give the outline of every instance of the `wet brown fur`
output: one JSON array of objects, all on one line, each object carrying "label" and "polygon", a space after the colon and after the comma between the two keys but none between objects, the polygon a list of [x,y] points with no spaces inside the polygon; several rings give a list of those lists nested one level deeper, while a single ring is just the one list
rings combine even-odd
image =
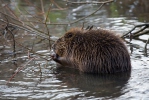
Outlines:
[{"label": "wet brown fur", "polygon": [[101,29],[93,30],[83,30],[80,28],[72,28],[72,29],[68,31],[65,35],[57,40],[53,47],[54,51],[56,54],[56,56],[52,58],[57,62],[64,66],[76,68],[80,70],[81,71],[89,73],[113,73],[129,71],[131,70],[131,67],[130,56],[126,47],[120,37],[112,32],[105,30]]}]

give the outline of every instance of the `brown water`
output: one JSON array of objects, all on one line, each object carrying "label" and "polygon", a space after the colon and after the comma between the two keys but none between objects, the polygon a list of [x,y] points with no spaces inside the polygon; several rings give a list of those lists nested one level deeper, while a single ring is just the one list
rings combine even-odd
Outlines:
[{"label": "brown water", "polygon": [[[16,75],[9,84],[5,85],[11,76],[17,69],[25,64],[29,60],[27,56],[27,50],[21,46],[16,48],[17,53],[14,61],[13,55],[12,48],[10,41],[8,40],[9,36],[7,34],[6,36],[0,35],[0,86],[0,99],[12,99],[25,100],[29,99],[48,100],[73,100],[75,99],[80,100],[85,99],[93,100],[106,99],[127,100],[125,99],[134,100],[149,100],[149,50],[149,45],[147,45],[147,51],[144,47],[149,35],[142,35],[135,39],[133,39],[130,43],[129,39],[124,39],[126,40],[126,44],[131,54],[132,68],[132,72],[128,73],[109,75],[96,75],[86,74],[82,73],[77,70],[65,68],[57,68],[55,62],[51,61],[48,62],[40,58],[37,58],[29,63],[23,69],[23,70]],[[86,21],[85,26],[92,25],[96,27],[106,28],[117,32],[118,33],[123,34],[132,29],[136,25],[149,22],[149,0],[118,0],[114,3],[106,5],[94,15],[87,18],[79,22],[68,26],[68,27],[61,25],[52,25],[48,26],[52,39],[56,39],[54,36],[59,37],[63,35],[65,31],[71,27],[81,27],[83,22]],[[71,22],[77,19],[89,14],[97,9],[100,6],[95,4],[96,5],[89,4],[85,5],[72,5],[60,0],[56,1],[59,6],[67,9],[63,10],[52,10],[50,13],[50,18],[51,22],[56,23],[64,23]],[[36,37],[35,34],[19,30],[15,37],[20,44],[21,42],[24,46],[31,47],[38,53],[49,56],[50,52],[49,47],[47,40],[40,40],[43,38]],[[31,5],[22,0],[16,0],[5,1],[1,2],[1,6],[4,6],[4,4],[8,4],[9,7],[18,14],[19,17],[23,18],[23,14],[21,17],[18,13],[17,7],[28,17],[30,17],[26,10],[32,14],[36,14],[40,11],[41,5],[39,0],[33,0]],[[50,2],[45,0],[43,1],[45,10],[49,10],[48,9]],[[36,23],[35,26],[40,27],[41,30],[46,32],[46,28],[42,28],[42,25]],[[37,21],[31,17],[32,21]],[[56,8],[54,5],[52,8]],[[5,42],[7,37],[7,43]]]}]

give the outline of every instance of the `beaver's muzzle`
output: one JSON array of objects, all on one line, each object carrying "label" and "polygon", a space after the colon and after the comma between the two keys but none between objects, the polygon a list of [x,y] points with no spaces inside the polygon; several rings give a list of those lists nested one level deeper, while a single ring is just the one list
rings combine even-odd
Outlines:
[{"label": "beaver's muzzle", "polygon": [[59,56],[58,54],[54,53],[53,53],[50,55],[53,60],[56,61],[58,60]]}]

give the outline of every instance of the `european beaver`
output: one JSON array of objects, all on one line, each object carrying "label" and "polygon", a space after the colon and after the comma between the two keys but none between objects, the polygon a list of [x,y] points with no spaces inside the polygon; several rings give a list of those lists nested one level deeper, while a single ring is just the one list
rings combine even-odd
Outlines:
[{"label": "european beaver", "polygon": [[65,35],[57,40],[53,46],[53,49],[55,53],[52,57],[54,61],[55,61],[63,66],[71,67],[76,68],[83,72],[92,73],[115,73],[119,72],[130,71],[131,69],[131,65],[130,56],[126,47],[121,38],[117,35],[110,31],[102,29],[93,29],[87,30],[79,28],[73,28],[67,32],[66,33]]}]

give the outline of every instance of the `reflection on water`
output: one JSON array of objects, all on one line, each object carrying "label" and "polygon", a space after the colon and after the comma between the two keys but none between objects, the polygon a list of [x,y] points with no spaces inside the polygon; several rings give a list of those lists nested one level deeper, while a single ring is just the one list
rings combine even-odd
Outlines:
[{"label": "reflection on water", "polygon": [[[76,99],[80,100],[85,99],[97,100],[102,99],[120,99],[124,100],[129,99],[138,100],[147,100],[149,97],[149,56],[149,45],[147,45],[147,49],[144,48],[146,42],[149,37],[149,35],[143,35],[136,38],[131,41],[131,43],[129,39],[125,39],[127,47],[131,53],[132,69],[132,73],[126,73],[110,75],[95,75],[82,73],[77,70],[65,68],[57,68],[55,62],[52,61],[48,62],[42,59],[36,59],[31,62],[7,85],[6,84],[10,77],[19,67],[23,65],[28,61],[27,52],[22,48],[17,48],[17,54],[16,59],[13,59],[12,53],[12,49],[10,45],[5,43],[0,33],[0,99],[15,99],[28,100],[26,99],[51,100],[71,100]],[[76,26],[81,27],[83,22],[86,21],[85,26],[92,25],[96,27],[106,28],[121,34],[125,33],[131,29],[136,25],[149,21],[149,0],[118,0],[113,3],[105,6],[94,15],[89,17],[84,20],[74,24],[67,27],[59,25],[49,26],[50,34],[55,36],[59,36],[63,35],[67,28]],[[57,6],[52,6],[50,13],[51,22],[58,23],[64,23],[75,20],[89,14],[97,9],[100,5],[90,5],[92,4],[84,5],[72,5],[68,3],[66,7],[66,2],[59,0],[57,1],[55,0],[60,7],[68,9],[62,10],[57,10]],[[16,35],[16,38],[22,36],[18,40],[26,46],[30,47],[33,45],[35,50],[39,53],[46,55],[49,55],[48,45],[47,41],[36,38],[34,34],[28,34],[27,32],[23,32],[19,30],[19,34]],[[17,7],[19,7],[25,15],[31,18],[25,10],[27,10],[32,14],[38,13],[36,14],[40,15],[41,10],[41,6],[39,1],[32,0],[32,4],[28,2],[28,3],[22,0],[21,0],[11,2],[7,1],[3,1],[2,3],[7,2],[12,9],[17,12]],[[49,5],[49,1],[43,0],[45,10],[48,10]],[[36,22],[35,26],[40,27],[44,32],[43,27],[41,27]],[[19,16],[23,19],[25,17]],[[35,20],[32,17],[31,20]],[[73,0],[71,1],[77,1]]]},{"label": "reflection on water", "polygon": [[[123,91],[123,90],[127,84],[130,77],[130,72],[126,73],[121,73],[109,75],[95,75],[82,73],[76,70],[67,68],[61,68],[58,72],[59,74],[55,76],[64,83],[67,87],[72,88],[77,88],[81,91],[87,91],[87,93],[85,95],[86,98],[92,98],[96,97],[105,98],[116,98],[124,94],[127,91]],[[83,98],[83,96],[80,96],[78,95],[73,98]],[[92,97],[90,97],[90,94],[92,94]]]}]

